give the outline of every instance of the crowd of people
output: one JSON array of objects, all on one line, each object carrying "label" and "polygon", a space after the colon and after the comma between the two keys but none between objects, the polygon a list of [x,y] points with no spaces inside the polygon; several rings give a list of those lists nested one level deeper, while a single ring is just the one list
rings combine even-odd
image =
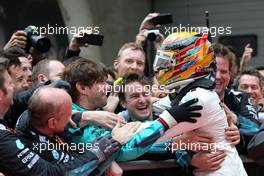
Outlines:
[{"label": "crowd of people", "polygon": [[21,30],[15,32],[6,44],[0,54],[0,175],[37,175],[41,176],[62,175],[96,175],[117,176],[123,175],[123,171],[118,163],[142,158],[147,159],[173,159],[183,172],[199,176],[235,175],[240,176],[248,175],[241,160],[240,155],[244,155],[250,158],[259,165],[264,165],[264,138],[262,122],[264,124],[264,98],[263,67],[247,67],[253,50],[249,45],[245,46],[245,51],[242,58],[238,58],[233,47],[211,42],[208,34],[182,32],[171,34],[165,39],[161,33],[156,34],[156,38],[153,42],[156,55],[151,76],[145,76],[147,38],[144,32],[157,27],[152,21],[159,13],[151,13],[142,22],[135,40],[125,44],[121,47],[113,61],[112,69],[102,64],[80,56],[80,51],[90,46],[78,43],[77,35],[73,36],[65,53],[65,58],[47,58],[39,51],[32,46],[28,52],[24,50],[28,42],[27,33]]}]

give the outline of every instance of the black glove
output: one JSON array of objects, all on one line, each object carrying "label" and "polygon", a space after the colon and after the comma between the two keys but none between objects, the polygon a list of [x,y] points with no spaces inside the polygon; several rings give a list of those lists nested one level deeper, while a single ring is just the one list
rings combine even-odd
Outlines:
[{"label": "black glove", "polygon": [[98,158],[100,163],[104,161],[119,150],[121,148],[121,144],[117,141],[113,139],[111,135],[106,135],[108,136],[101,137],[96,140],[93,145],[94,146],[92,150],[91,150]]},{"label": "black glove", "polygon": [[58,88],[63,89],[68,92],[70,91],[71,87],[71,85],[66,81],[62,80],[58,80],[50,81],[51,80],[47,81],[44,83],[44,85],[48,85],[54,88]]},{"label": "black glove", "polygon": [[198,102],[198,99],[196,98],[191,100],[190,100],[180,105],[174,104],[168,111],[174,118],[178,123],[186,121],[189,122],[194,123],[198,120],[192,118],[196,118],[201,116],[201,113],[197,112],[193,112],[195,111],[203,109],[201,105],[197,105],[191,106],[192,105],[197,102]]}]

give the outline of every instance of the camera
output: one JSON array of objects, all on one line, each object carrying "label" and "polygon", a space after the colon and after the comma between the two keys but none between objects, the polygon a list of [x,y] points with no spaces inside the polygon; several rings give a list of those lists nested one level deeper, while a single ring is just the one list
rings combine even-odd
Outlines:
[{"label": "camera", "polygon": [[81,44],[87,44],[85,43],[92,45],[101,46],[103,45],[103,41],[104,37],[103,35],[96,34],[92,34],[84,33],[82,37],[78,37],[76,38],[78,43]]},{"label": "camera", "polygon": [[32,47],[39,51],[39,52],[43,53],[47,52],[50,48],[51,44],[50,43],[50,39],[47,37],[38,35],[37,27],[31,25],[27,27],[23,30],[26,32],[27,36],[27,43],[25,49],[28,54],[31,47]]},{"label": "camera", "polygon": [[144,36],[149,40],[151,41],[155,41],[157,37],[157,35],[159,32],[159,30],[157,29],[153,29],[155,30],[148,30],[144,32]]}]

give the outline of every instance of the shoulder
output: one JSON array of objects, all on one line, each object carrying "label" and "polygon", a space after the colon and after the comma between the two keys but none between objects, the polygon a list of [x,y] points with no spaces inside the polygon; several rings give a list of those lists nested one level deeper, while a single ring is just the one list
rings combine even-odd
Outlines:
[{"label": "shoulder", "polygon": [[212,99],[219,99],[219,98],[215,91],[202,88],[197,88],[195,89],[190,91],[182,98],[181,103],[183,103],[195,98],[198,98],[199,102],[207,102],[211,100]]}]

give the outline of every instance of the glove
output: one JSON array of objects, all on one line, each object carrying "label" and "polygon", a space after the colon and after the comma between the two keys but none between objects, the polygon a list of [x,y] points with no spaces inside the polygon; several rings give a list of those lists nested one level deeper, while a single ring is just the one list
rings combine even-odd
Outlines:
[{"label": "glove", "polygon": [[118,151],[121,147],[121,144],[117,141],[113,139],[111,135],[106,135],[108,136],[101,137],[96,140],[93,145],[94,146],[91,150],[98,158],[100,163],[101,163]]},{"label": "glove", "polygon": [[48,85],[54,88],[58,88],[63,89],[68,92],[70,91],[71,87],[71,86],[67,81],[61,80],[56,80],[52,81],[48,80],[50,81],[45,82],[44,85]]},{"label": "glove", "polygon": [[201,117],[201,113],[197,112],[193,112],[195,111],[203,109],[201,105],[198,105],[190,106],[198,102],[198,98],[196,98],[191,100],[190,100],[180,105],[178,105],[174,104],[168,111],[178,123],[186,121],[189,122],[194,123],[198,120],[192,118],[194,118]]}]

